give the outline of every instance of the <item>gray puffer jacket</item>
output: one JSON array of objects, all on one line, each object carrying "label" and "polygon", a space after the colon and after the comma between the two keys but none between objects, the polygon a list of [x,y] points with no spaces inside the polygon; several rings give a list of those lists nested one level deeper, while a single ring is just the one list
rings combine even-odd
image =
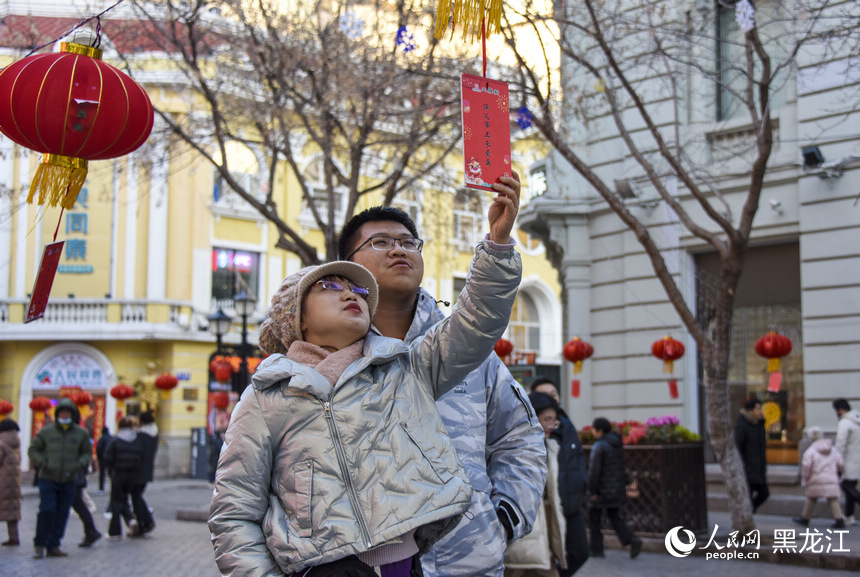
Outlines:
[{"label": "gray puffer jacket", "polygon": [[487,357],[506,327],[521,274],[521,259],[513,250],[499,251],[482,242],[478,245],[468,281],[453,314],[407,347],[402,341],[368,333],[364,346],[364,356],[346,368],[335,386],[314,369],[276,354],[263,361],[234,411],[219,462],[209,521],[218,567],[223,575],[259,576],[288,574],[378,547],[414,529],[417,545],[423,553],[456,524],[470,503],[471,487],[434,404],[435,399],[456,385]]}]

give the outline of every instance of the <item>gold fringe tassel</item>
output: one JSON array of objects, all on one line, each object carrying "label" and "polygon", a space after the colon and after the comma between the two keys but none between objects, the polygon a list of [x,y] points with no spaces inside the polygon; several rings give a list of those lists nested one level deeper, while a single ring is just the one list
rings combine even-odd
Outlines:
[{"label": "gold fringe tassel", "polygon": [[45,154],[31,183],[27,202],[32,203],[37,191],[38,195],[37,204],[42,205],[46,202],[53,207],[59,205],[68,210],[72,209],[85,182],[87,174],[87,161],[79,158],[49,154]]},{"label": "gold fringe tassel", "polygon": [[462,25],[464,40],[469,36],[471,41],[475,41],[480,35],[482,19],[486,19],[486,37],[501,30],[502,0],[439,0],[435,25],[435,38],[441,40],[450,22],[453,28]]},{"label": "gold fringe tassel", "polygon": [[673,361],[671,360],[664,360],[663,365],[663,372],[666,373],[672,373],[673,371]]},{"label": "gold fringe tassel", "polygon": [[781,366],[781,362],[779,358],[769,358],[767,365],[767,372],[771,373],[772,372],[776,372],[780,370]]}]

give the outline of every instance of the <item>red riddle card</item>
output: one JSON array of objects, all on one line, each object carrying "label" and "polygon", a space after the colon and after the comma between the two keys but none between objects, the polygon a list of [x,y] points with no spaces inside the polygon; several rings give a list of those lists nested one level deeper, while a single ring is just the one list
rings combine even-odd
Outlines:
[{"label": "red riddle card", "polygon": [[500,176],[511,174],[511,149],[508,87],[506,83],[464,73],[461,77],[462,116],[465,170],[465,183],[467,187],[493,191],[492,184],[498,182]]},{"label": "red riddle card", "polygon": [[65,241],[58,241],[46,245],[43,254],[24,323],[28,323],[44,316],[52,286],[62,252]]}]

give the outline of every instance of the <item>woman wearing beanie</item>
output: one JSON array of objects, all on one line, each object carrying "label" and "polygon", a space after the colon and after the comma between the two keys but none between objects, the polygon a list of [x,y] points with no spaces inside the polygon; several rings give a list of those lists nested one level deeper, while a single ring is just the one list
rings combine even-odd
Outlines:
[{"label": "woman wearing beanie", "polygon": [[260,347],[270,355],[258,368],[233,413],[218,464],[209,521],[218,567],[223,575],[364,576],[408,577],[421,568],[416,558],[457,524],[470,502],[471,488],[435,406],[435,399],[456,385],[487,357],[507,326],[522,267],[510,235],[520,199],[510,188],[496,197],[489,210],[491,234],[478,245],[467,284],[452,315],[410,345],[368,331],[378,300],[377,284],[369,271],[356,263],[341,261],[304,269],[284,280],[260,329]]}]

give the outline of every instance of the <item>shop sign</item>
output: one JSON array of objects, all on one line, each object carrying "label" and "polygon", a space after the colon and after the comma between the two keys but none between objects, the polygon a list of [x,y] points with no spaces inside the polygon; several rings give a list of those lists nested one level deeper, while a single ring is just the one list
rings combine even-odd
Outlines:
[{"label": "shop sign", "polygon": [[31,388],[42,390],[58,390],[62,387],[77,386],[83,389],[107,389],[107,381],[101,366],[91,357],[85,354],[72,352],[61,354],[50,359],[36,372],[36,378]]}]

